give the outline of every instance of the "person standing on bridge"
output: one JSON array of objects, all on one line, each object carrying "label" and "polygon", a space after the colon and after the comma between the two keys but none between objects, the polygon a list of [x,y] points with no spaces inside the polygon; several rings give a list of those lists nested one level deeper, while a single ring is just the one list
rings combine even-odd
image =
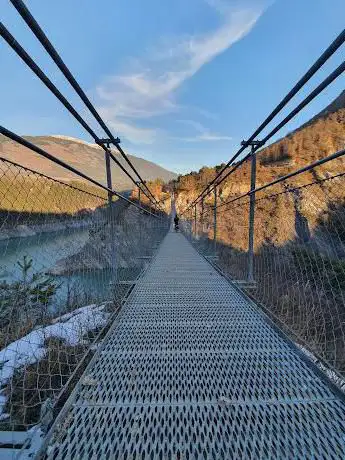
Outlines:
[{"label": "person standing on bridge", "polygon": [[179,228],[179,218],[177,214],[175,214],[174,220],[175,230],[177,231]]}]

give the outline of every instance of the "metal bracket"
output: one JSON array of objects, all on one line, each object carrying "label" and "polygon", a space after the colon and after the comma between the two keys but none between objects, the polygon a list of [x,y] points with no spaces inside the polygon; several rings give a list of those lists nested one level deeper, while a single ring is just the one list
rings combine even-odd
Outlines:
[{"label": "metal bracket", "polygon": [[243,140],[241,143],[241,145],[246,147],[251,146],[256,147],[260,147],[264,145],[264,142],[259,140],[247,141]]},{"label": "metal bracket", "polygon": [[113,139],[116,141],[114,142],[113,143],[112,139],[106,138],[102,139],[98,139],[96,142],[98,145],[108,147],[106,148],[110,149],[110,145],[112,144],[117,145],[121,143],[120,138],[116,137],[118,138]]}]

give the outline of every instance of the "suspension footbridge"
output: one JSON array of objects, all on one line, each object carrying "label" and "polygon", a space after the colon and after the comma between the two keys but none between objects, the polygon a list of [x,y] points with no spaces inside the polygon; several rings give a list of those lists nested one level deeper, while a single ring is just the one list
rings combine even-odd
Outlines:
[{"label": "suspension footbridge", "polygon": [[252,302],[197,252],[183,235],[170,231],[162,242],[154,259],[135,287],[114,324],[75,389],[68,403],[56,421],[45,447],[49,459],[79,458],[156,459],[208,459],[291,458],[292,452],[294,458],[340,458],[345,456],[345,405],[341,396],[330,388],[320,374],[277,329],[273,327]]},{"label": "suspension footbridge", "polygon": [[[38,444],[37,458],[54,459],[76,458],[143,459],[318,458],[337,459],[345,457],[345,406],[343,393],[277,328],[254,302],[198,252],[184,234],[170,230],[163,239],[151,262],[139,278],[67,401],[50,428]],[[3,458],[14,458],[19,453],[25,458],[30,458],[35,442],[23,449],[0,449]],[[15,432],[12,439],[22,439],[17,445],[25,444],[25,433]]]},{"label": "suspension footbridge", "polygon": [[[99,146],[94,155],[104,155],[104,182],[91,176],[50,151],[50,145],[22,136],[0,125],[1,142],[0,177],[0,459],[120,459],[126,460],[345,459],[345,157],[342,114],[338,114],[333,151],[313,151],[311,161],[294,170],[292,161],[282,173],[269,166],[277,160],[273,154],[258,162],[263,146],[345,71],[345,61],[339,65],[274,126],[268,126],[345,43],[345,29],[340,33],[225,165],[216,168],[205,183],[196,181],[194,189],[186,187],[181,177],[156,193],[125,152],[42,29],[22,0],[9,0],[90,113],[84,118],[4,25],[0,23],[0,36]],[[52,163],[74,175],[78,182],[66,182],[18,162],[5,153],[15,144],[34,153],[33,159]],[[132,193],[115,190],[111,166],[118,167],[133,186]],[[180,216],[181,232],[176,232],[170,227],[176,204]],[[289,157],[284,149],[278,154],[278,163]],[[98,129],[89,125],[90,114]],[[255,181],[260,174],[268,182]],[[77,164],[83,166],[82,156]]]}]

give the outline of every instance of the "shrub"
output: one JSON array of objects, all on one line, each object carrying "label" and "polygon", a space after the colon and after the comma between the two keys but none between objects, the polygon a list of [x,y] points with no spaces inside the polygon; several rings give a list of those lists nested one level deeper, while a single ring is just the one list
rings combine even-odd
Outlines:
[{"label": "shrub", "polygon": [[28,274],[32,268],[33,261],[24,256],[22,261],[18,261],[17,263],[21,270],[21,280],[9,283],[5,281],[0,284],[0,324],[1,329],[0,346],[3,347],[9,342],[18,338],[40,321],[41,323],[47,315],[47,309],[60,286],[50,277],[38,273]]}]

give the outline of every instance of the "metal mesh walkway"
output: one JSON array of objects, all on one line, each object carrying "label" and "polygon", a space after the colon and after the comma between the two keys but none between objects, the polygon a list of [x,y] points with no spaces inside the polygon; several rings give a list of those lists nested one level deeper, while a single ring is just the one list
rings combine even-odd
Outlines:
[{"label": "metal mesh walkway", "polygon": [[133,291],[118,318],[77,387],[67,410],[56,426],[45,455],[50,459],[80,458],[139,459],[282,459],[293,458],[334,459],[345,458],[345,406],[339,397],[319,375],[276,330],[272,328],[249,301],[199,255],[182,234],[169,233],[163,242],[156,257]]}]

